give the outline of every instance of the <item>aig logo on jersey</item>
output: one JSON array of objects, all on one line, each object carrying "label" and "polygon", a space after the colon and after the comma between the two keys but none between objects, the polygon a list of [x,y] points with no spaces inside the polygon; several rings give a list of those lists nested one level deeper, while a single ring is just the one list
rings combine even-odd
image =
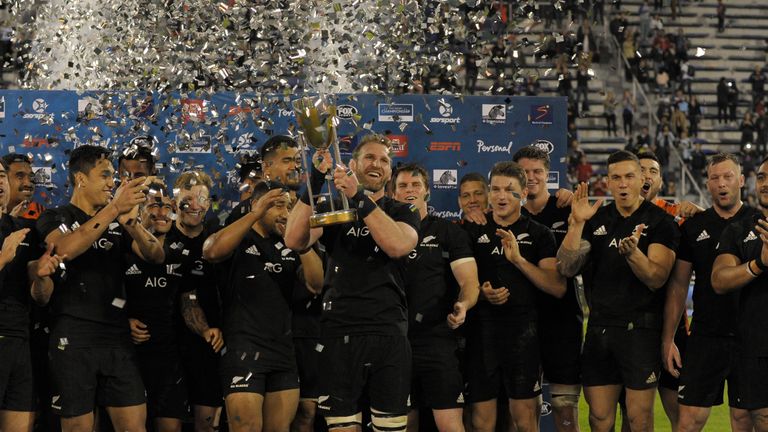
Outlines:
[{"label": "aig logo on jersey", "polygon": [[110,242],[108,239],[104,238],[100,238],[95,242],[93,243],[92,247],[95,249],[102,249],[108,251],[114,246],[114,243]]},{"label": "aig logo on jersey", "polygon": [[144,287],[161,288],[165,288],[167,285],[167,281],[165,277],[158,277],[154,276],[156,277],[148,277],[145,283]]},{"label": "aig logo on jersey", "polygon": [[357,237],[361,237],[368,236],[370,232],[369,231],[368,227],[351,227],[347,233],[345,234],[349,236],[349,235]]},{"label": "aig logo on jersey", "polygon": [[277,274],[282,272],[282,266],[280,263],[276,263],[266,262],[264,266],[264,271],[271,273]]}]

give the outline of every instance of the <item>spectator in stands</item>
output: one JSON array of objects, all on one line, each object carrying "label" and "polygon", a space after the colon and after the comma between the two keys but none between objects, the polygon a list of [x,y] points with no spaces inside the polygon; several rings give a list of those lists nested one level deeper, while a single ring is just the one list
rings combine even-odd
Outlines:
[{"label": "spectator in stands", "polygon": [[639,23],[639,39],[638,44],[643,46],[649,37],[651,25],[650,8],[647,0],[643,0],[638,9]]},{"label": "spectator in stands", "polygon": [[577,71],[576,78],[577,84],[575,102],[577,107],[583,96],[583,103],[582,101],[581,111],[584,112],[589,110],[588,101],[588,83],[591,78],[589,71],[586,65],[580,65]]},{"label": "spectator in stands", "polygon": [[565,67],[563,67],[560,72],[558,78],[558,86],[557,90],[559,95],[567,97],[570,99],[572,96],[572,81],[571,76],[569,70]]},{"label": "spectator in stands", "polygon": [[747,81],[751,83],[752,91],[752,110],[756,109],[758,102],[761,102],[763,100],[765,93],[765,89],[766,77],[760,65],[756,65],[753,72],[749,76]]},{"label": "spectator in stands", "polygon": [[728,98],[728,104],[730,121],[735,123],[736,119],[736,114],[739,97],[739,92],[737,84],[734,80],[730,80],[727,82]]},{"label": "spectator in stands", "polygon": [[540,90],[540,83],[538,77],[532,74],[526,78],[526,82],[524,91],[525,95],[530,96],[537,96]]},{"label": "spectator in stands", "polygon": [[681,136],[683,132],[688,133],[688,120],[686,115],[680,110],[679,105],[675,104],[672,107],[672,112],[671,121],[672,127],[676,136]]},{"label": "spectator in stands", "polygon": [[756,114],[755,122],[756,138],[757,151],[758,151],[760,155],[764,157],[766,154],[766,145],[768,142],[768,115],[764,112],[761,114]]},{"label": "spectator in stands", "polygon": [[636,149],[635,153],[639,153],[643,151],[647,151],[649,148],[652,141],[649,131],[647,126],[643,126],[641,133],[637,135],[636,142]]},{"label": "spectator in stands", "polygon": [[664,27],[662,17],[657,13],[653,15],[653,16],[650,23],[651,27],[651,32],[652,32],[657,35],[663,35],[663,31]]},{"label": "spectator in stands", "polygon": [[593,174],[593,168],[591,164],[587,160],[587,156],[584,154],[582,154],[577,168],[577,181],[580,183],[585,182],[589,182]]},{"label": "spectator in stands", "polygon": [[671,18],[673,21],[677,19],[677,14],[679,6],[679,0],[671,0],[670,2],[671,14]]},{"label": "spectator in stands", "polygon": [[703,174],[707,164],[707,160],[706,155],[702,149],[702,144],[699,142],[697,142],[691,154],[691,161],[689,165],[694,178],[698,185],[702,185]]},{"label": "spectator in stands", "polygon": [[717,7],[718,30],[720,33],[724,32],[725,20],[726,11],[726,7],[722,0],[718,0]]},{"label": "spectator in stands", "polygon": [[593,21],[602,24],[604,23],[604,6],[605,0],[593,0]]},{"label": "spectator in stands", "polygon": [[657,11],[661,10],[663,7],[663,0],[654,0],[654,10]]},{"label": "spectator in stands", "polygon": [[675,50],[678,60],[683,61],[688,60],[688,55],[689,41],[686,35],[685,35],[682,27],[679,27],[675,40]]},{"label": "spectator in stands", "polygon": [[636,53],[637,49],[636,40],[636,35],[633,28],[630,27],[626,32],[626,36],[622,46],[623,55],[627,61],[628,65],[625,65],[625,72],[626,80],[630,81],[637,67],[637,60]]},{"label": "spectator in stands", "polygon": [[624,90],[622,104],[623,107],[622,114],[624,135],[631,138],[633,130],[633,124],[634,112],[637,110],[636,101],[634,97],[629,90]]},{"label": "spectator in stands", "polygon": [[670,77],[666,68],[661,68],[656,76],[656,82],[658,89],[661,93],[665,93],[670,90]]},{"label": "spectator in stands", "polygon": [[500,36],[491,50],[491,64],[495,71],[495,77],[498,79],[503,78],[506,64],[506,47],[504,42],[504,38]]},{"label": "spectator in stands", "polygon": [[618,103],[613,92],[612,91],[608,91],[605,98],[603,103],[604,107],[604,115],[606,119],[606,131],[609,136],[612,131],[614,136],[617,136],[616,119],[616,111]]},{"label": "spectator in stands", "polygon": [[739,128],[741,132],[741,144],[743,148],[749,145],[751,146],[755,142],[754,139],[755,125],[750,111],[747,111],[744,115],[744,117]]},{"label": "spectator in stands", "polygon": [[718,113],[717,115],[718,123],[727,123],[728,92],[728,87],[725,77],[721,77],[718,83],[716,92],[717,94],[717,105]]},{"label": "spectator in stands", "polygon": [[594,182],[590,184],[592,190],[590,196],[598,197],[602,197],[607,196],[607,188],[605,176],[601,174],[597,178]]},{"label": "spectator in stands", "polygon": [[611,34],[616,38],[620,45],[623,44],[625,31],[628,25],[628,21],[625,12],[621,12],[615,16],[615,18],[610,22],[609,29]]},{"label": "spectator in stands", "polygon": [[691,136],[696,137],[698,136],[698,125],[700,118],[702,114],[702,109],[695,95],[692,95],[690,100],[688,109],[689,131]]},{"label": "spectator in stands", "polygon": [[681,62],[680,67],[681,78],[680,83],[679,89],[684,90],[689,96],[693,95],[691,90],[693,77],[695,76],[695,70],[694,66],[689,63],[687,58]]},{"label": "spectator in stands", "polygon": [[578,140],[578,131],[576,125],[574,121],[570,121],[568,125],[568,131],[567,133],[569,141],[576,140]]},{"label": "spectator in stands", "polygon": [[641,58],[638,66],[637,77],[639,83],[644,84],[651,82],[648,64],[647,60],[645,58]]},{"label": "spectator in stands", "polygon": [[664,125],[661,130],[657,135],[655,145],[656,143],[656,148],[652,149],[659,159],[661,166],[665,166],[669,160],[669,152],[676,142],[676,137],[670,129],[668,125]]}]

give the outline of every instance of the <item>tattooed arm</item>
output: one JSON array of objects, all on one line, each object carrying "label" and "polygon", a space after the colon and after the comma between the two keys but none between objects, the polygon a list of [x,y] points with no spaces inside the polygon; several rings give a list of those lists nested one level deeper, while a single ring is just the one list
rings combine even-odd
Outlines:
[{"label": "tattooed arm", "polygon": [[214,352],[218,352],[224,345],[223,335],[220,329],[209,327],[205,314],[197,300],[196,290],[182,294],[181,301],[182,315],[188,328],[202,337],[211,345]]}]

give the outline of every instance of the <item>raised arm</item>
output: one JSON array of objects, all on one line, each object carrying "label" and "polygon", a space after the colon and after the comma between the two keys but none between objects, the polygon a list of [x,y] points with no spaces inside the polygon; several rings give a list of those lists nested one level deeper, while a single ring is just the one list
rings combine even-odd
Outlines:
[{"label": "raised arm", "polygon": [[561,245],[557,253],[557,269],[560,274],[566,277],[573,277],[579,272],[586,261],[590,250],[590,246],[588,242],[582,239],[583,230],[587,220],[594,216],[603,203],[602,198],[593,204],[589,204],[588,189],[588,185],[582,182],[578,185],[571,204],[571,213],[569,217],[569,224],[567,232]]},{"label": "raised arm", "polygon": [[307,290],[314,294],[320,294],[322,291],[324,280],[323,264],[321,258],[313,248],[310,248],[300,253],[300,258],[302,266],[303,276]]},{"label": "raised arm", "polygon": [[545,258],[540,260],[535,264],[530,262],[521,255],[517,241],[513,233],[508,230],[497,229],[496,234],[501,237],[502,244],[506,258],[522,272],[528,280],[532,282],[537,288],[549,294],[559,298],[564,296],[567,288],[565,278],[557,270],[555,258]]},{"label": "raised arm", "polygon": [[222,262],[230,257],[254,224],[263,218],[266,213],[275,203],[279,199],[283,198],[285,194],[281,189],[273,189],[262,195],[252,207],[250,212],[231,224],[209,236],[204,243],[203,248],[203,258],[210,262],[215,263]]},{"label": "raised arm", "polygon": [[87,222],[73,230],[66,230],[56,229],[47,234],[45,240],[49,244],[53,244],[56,252],[59,256],[66,256],[68,261],[74,259],[89,249],[94,242],[106,231],[110,223],[122,214],[128,213],[136,206],[145,200],[144,191],[147,187],[142,184],[146,179],[142,177],[123,184],[118,188],[112,201],[100,210]]}]

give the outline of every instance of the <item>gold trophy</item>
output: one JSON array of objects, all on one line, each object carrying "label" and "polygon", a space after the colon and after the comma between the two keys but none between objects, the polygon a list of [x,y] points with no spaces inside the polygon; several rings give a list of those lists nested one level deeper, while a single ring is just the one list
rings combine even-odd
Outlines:
[{"label": "gold trophy", "polygon": [[[334,161],[338,163],[341,159],[336,130],[338,120],[336,116],[336,105],[324,96],[303,97],[292,102],[293,109],[296,117],[299,133],[300,151],[305,172],[310,173],[313,168],[307,161],[307,151],[311,145],[316,151],[332,148]],[[333,198],[333,192],[334,188],[332,179],[333,163],[326,173],[326,183],[328,183],[328,191],[324,193],[320,191],[313,192],[309,175],[306,181],[308,192],[313,213],[310,217],[310,227],[314,228],[355,221],[357,217],[356,211],[349,208],[348,198],[342,193],[340,193],[342,208],[337,210]],[[330,207],[331,212],[317,213],[315,197],[326,197]]]}]

